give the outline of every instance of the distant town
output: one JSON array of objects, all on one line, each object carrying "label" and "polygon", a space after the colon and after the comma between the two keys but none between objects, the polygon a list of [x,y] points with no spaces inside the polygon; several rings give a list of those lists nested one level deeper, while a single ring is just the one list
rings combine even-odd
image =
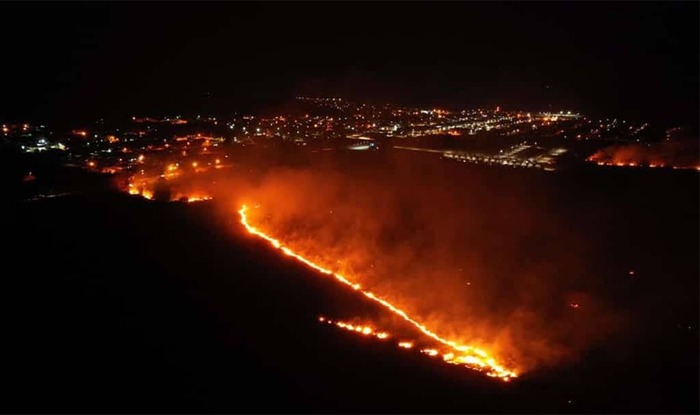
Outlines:
[{"label": "distant town", "polygon": [[176,115],[162,117],[135,115],[120,122],[98,120],[91,125],[76,126],[69,131],[54,131],[50,126],[25,123],[3,123],[0,138],[3,146],[14,147],[26,153],[48,152],[58,154],[67,165],[103,173],[138,173],[146,161],[157,155],[168,162],[162,166],[162,176],[182,168],[221,167],[231,148],[244,147],[293,149],[313,152],[339,150],[370,151],[414,151],[432,153],[447,161],[549,171],[572,165],[655,168],[700,169],[697,152],[685,149],[683,143],[689,143],[686,130],[680,126],[662,129],[649,124],[616,119],[593,119],[571,110],[528,112],[496,108],[453,111],[436,108],[415,108],[392,105],[373,105],[332,98],[297,97],[291,113],[265,117],[241,114],[224,119],[202,115],[188,117]]}]

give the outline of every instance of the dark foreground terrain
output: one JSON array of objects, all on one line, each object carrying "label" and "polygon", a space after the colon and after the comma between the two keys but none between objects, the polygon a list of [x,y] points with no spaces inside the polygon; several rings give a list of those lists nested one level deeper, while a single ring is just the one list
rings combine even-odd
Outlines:
[{"label": "dark foreground terrain", "polygon": [[578,184],[569,199],[562,200],[563,209],[576,210],[576,204],[602,192],[617,223],[603,243],[611,247],[610,257],[598,260],[624,270],[632,257],[645,276],[629,293],[647,307],[636,321],[642,333],[624,360],[602,348],[593,350],[577,364],[523,377],[507,384],[455,367],[446,366],[389,345],[318,325],[316,316],[353,306],[370,307],[353,295],[271,250],[266,244],[244,233],[233,210],[228,220],[215,213],[213,204],[156,203],[112,192],[92,192],[30,202],[11,200],[12,220],[3,230],[5,244],[2,282],[3,396],[0,405],[2,412],[324,412],[405,413],[428,412],[573,412],[698,413],[698,216],[697,173],[652,178],[622,171],[605,177],[606,189],[587,179],[563,175],[555,180]]}]

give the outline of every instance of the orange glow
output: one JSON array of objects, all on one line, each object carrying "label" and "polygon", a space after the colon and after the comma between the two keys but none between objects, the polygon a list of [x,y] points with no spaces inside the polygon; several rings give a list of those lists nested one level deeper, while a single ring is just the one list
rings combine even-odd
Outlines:
[{"label": "orange glow", "polygon": [[663,167],[672,168],[678,170],[691,170],[689,169],[700,171],[700,166],[678,166],[656,162],[652,162],[648,164],[642,164],[637,162],[629,161],[602,161],[595,155],[585,160],[595,163],[600,166],[630,167],[639,168],[647,167],[650,168],[665,168]]},{"label": "orange glow", "polygon": [[194,202],[196,202],[210,200],[213,198],[210,196],[189,196],[187,199],[187,201],[191,203]]},{"label": "orange glow", "polygon": [[319,317],[319,322],[330,324],[343,329],[361,334],[365,336],[371,336],[376,337],[380,339],[385,339],[389,337],[388,333],[382,331],[378,331],[373,327],[369,325],[355,325],[347,323],[340,321],[334,321],[323,317]]},{"label": "orange glow", "polygon": [[[257,236],[265,240],[288,256],[292,257],[320,273],[334,277],[339,282],[363,295],[367,298],[381,305],[387,310],[409,323],[428,337],[451,349],[453,358],[445,361],[456,364],[461,364],[473,369],[485,372],[488,376],[497,377],[505,381],[518,375],[512,370],[506,369],[484,350],[472,346],[460,344],[452,340],[446,339],[440,336],[423,324],[412,318],[404,311],[372,292],[362,289],[360,285],[341,275],[321,266],[298,254],[289,248],[283,245],[283,243],[250,224],[247,215],[247,206],[243,205],[238,212],[240,216],[240,222],[250,234]],[[414,347],[412,342],[400,342],[399,347]]]},{"label": "orange glow", "polygon": [[436,356],[440,353],[437,350],[433,349],[422,349],[421,352],[430,356]]},{"label": "orange glow", "polygon": [[669,144],[647,146],[636,144],[629,144],[606,147],[600,150],[585,160],[603,166],[631,167],[638,168],[660,168],[664,167],[682,170],[691,169],[697,170],[698,168],[690,158],[683,155],[673,154],[674,148]]},{"label": "orange glow", "polygon": [[153,193],[152,191],[143,189],[141,190],[134,188],[130,184],[129,193],[129,194],[134,195],[139,195],[147,199],[152,200],[153,198]]}]

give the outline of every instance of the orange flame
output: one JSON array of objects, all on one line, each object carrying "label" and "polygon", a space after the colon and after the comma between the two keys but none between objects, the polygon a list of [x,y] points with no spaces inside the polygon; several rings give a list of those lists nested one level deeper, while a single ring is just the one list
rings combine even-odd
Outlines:
[{"label": "orange flame", "polygon": [[154,196],[152,191],[144,189],[140,190],[135,188],[130,185],[130,187],[128,193],[132,195],[139,195],[147,199],[152,200]]},{"label": "orange flame", "polygon": [[[330,275],[343,284],[362,294],[371,300],[381,305],[415,327],[427,336],[448,347],[459,354],[450,353],[452,358],[444,357],[447,362],[458,364],[463,364],[473,369],[486,372],[487,375],[507,381],[518,376],[515,372],[504,367],[485,351],[476,347],[460,344],[454,341],[443,338],[418,321],[410,317],[406,312],[373,293],[362,289],[360,285],[351,281],[342,275],[333,272],[319,265],[296,253],[276,239],[268,235],[249,223],[246,213],[248,207],[244,204],[238,211],[241,223],[249,233],[265,240],[288,256],[292,257],[313,269],[323,274]],[[414,345],[409,342],[410,346],[399,344],[400,347],[410,347]]]},{"label": "orange flame", "polygon": [[377,331],[374,327],[367,325],[355,325],[347,323],[340,321],[334,321],[323,317],[319,317],[319,321],[334,325],[341,328],[367,336],[372,336],[376,337],[380,339],[385,339],[389,337],[388,333],[381,331]]},{"label": "orange flame", "polygon": [[213,198],[210,196],[189,196],[187,200],[187,201],[191,203],[194,202],[205,201],[210,200]]}]

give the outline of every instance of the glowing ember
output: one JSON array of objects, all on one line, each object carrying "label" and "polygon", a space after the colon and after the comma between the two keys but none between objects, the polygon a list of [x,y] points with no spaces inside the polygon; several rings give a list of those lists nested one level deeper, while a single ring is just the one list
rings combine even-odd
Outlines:
[{"label": "glowing ember", "polygon": [[[290,256],[319,272],[333,277],[338,281],[384,307],[395,315],[414,326],[424,334],[445,346],[449,347],[453,352],[449,353],[444,356],[445,361],[456,364],[462,364],[476,370],[483,371],[489,376],[501,378],[506,381],[518,375],[513,371],[506,369],[485,351],[475,347],[461,344],[441,337],[424,325],[409,316],[406,312],[390,303],[386,300],[369,291],[363,290],[359,284],[354,283],[342,275],[333,272],[319,265],[296,253],[276,239],[268,235],[248,222],[247,208],[244,204],[238,212],[240,216],[240,221],[249,233],[257,236],[267,241],[274,247],[282,251],[285,255]],[[412,342],[401,342],[398,346],[406,348],[414,347]],[[451,355],[449,359],[445,357]]]},{"label": "glowing ember", "polygon": [[213,198],[209,196],[191,196],[187,198],[187,201],[191,203],[194,202],[196,202],[210,200]]},{"label": "glowing ember", "polygon": [[134,195],[139,195],[147,199],[152,200],[153,198],[153,192],[149,190],[141,190],[134,188],[130,185],[129,192],[129,194]]},{"label": "glowing ember", "polygon": [[325,323],[334,325],[341,328],[367,336],[372,336],[376,337],[380,339],[385,339],[389,337],[388,333],[381,331],[376,331],[376,329],[371,326],[367,325],[355,325],[347,323],[340,321],[334,321],[323,317],[319,317],[319,321]]},{"label": "glowing ember", "polygon": [[433,349],[422,349],[421,352],[430,356],[436,356],[440,353],[437,350]]}]

